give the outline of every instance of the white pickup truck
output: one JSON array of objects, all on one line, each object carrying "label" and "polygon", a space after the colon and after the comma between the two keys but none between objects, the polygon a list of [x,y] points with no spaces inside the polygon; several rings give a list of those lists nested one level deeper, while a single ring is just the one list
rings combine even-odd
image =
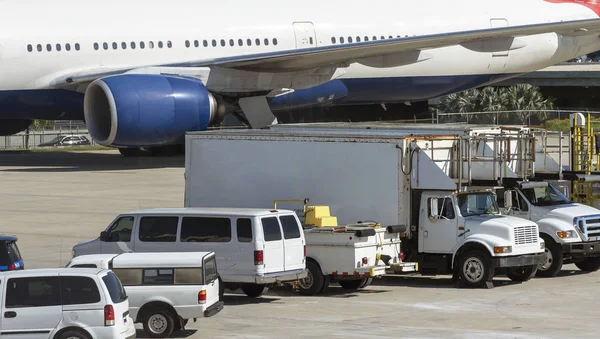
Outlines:
[{"label": "white pickup truck", "polygon": [[377,224],[360,223],[341,226],[306,227],[304,233],[307,246],[307,263],[308,277],[298,282],[300,294],[315,295],[325,291],[331,282],[337,282],[343,289],[354,290],[367,287],[372,282],[373,278],[380,278],[389,270],[407,272],[416,270],[416,263],[403,263],[401,259],[401,244],[399,234],[406,228],[401,226],[392,226],[382,227]]}]

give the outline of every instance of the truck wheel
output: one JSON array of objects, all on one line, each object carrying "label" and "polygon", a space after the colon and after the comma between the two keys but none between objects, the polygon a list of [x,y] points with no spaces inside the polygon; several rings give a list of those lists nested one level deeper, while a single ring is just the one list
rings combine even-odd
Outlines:
[{"label": "truck wheel", "polygon": [[147,311],[143,321],[143,327],[145,332],[152,338],[164,338],[169,336],[174,330],[175,326],[175,322],[174,318],[170,312],[166,310],[160,309],[152,309]]},{"label": "truck wheel", "polygon": [[359,288],[365,288],[369,286],[372,283],[373,279],[372,277],[368,277],[370,278],[365,278],[361,280],[361,284],[360,284]]},{"label": "truck wheel", "polygon": [[530,280],[536,274],[537,270],[537,265],[532,265],[534,266],[529,266],[509,268],[507,272],[507,277],[513,281],[520,282],[524,282]]},{"label": "truck wheel", "polygon": [[268,291],[268,287],[264,286],[265,285],[250,284],[246,284],[241,287],[241,288],[244,293],[249,297],[250,297],[254,298],[259,297]]},{"label": "truck wheel", "polygon": [[495,273],[492,268],[491,261],[488,255],[478,250],[474,250],[466,253],[461,256],[457,269],[459,270],[460,277],[468,287],[485,287],[486,283],[491,282]]},{"label": "truck wheel", "polygon": [[358,289],[363,282],[363,280],[362,279],[358,279],[356,280],[342,280],[338,281],[338,282],[343,289],[350,290],[354,290]]},{"label": "truck wheel", "polygon": [[553,239],[545,235],[541,235],[545,243],[546,263],[544,264],[538,265],[538,267],[536,275],[539,277],[553,277],[557,275],[561,270],[563,263],[562,249],[560,245],[556,243]]},{"label": "truck wheel", "polygon": [[319,266],[315,262],[311,261],[307,261],[306,266],[308,273],[307,277],[298,281],[299,291],[302,295],[316,295],[322,292],[325,283],[325,279]]},{"label": "truck wheel", "polygon": [[583,261],[575,263],[576,266],[582,271],[588,272],[592,272],[597,271],[600,267],[600,257],[595,257],[597,258],[588,258],[583,260]]}]

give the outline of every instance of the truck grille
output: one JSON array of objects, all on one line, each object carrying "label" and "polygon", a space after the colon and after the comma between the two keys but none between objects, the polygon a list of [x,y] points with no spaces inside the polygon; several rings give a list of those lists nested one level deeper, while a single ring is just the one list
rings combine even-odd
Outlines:
[{"label": "truck grille", "polygon": [[600,216],[596,215],[592,215],[583,217],[576,221],[576,224],[579,229],[585,236],[589,240],[596,240],[595,238],[600,236]]},{"label": "truck grille", "polygon": [[538,242],[538,233],[537,226],[526,226],[516,227],[514,231],[515,240],[515,244],[518,245],[529,244]]}]

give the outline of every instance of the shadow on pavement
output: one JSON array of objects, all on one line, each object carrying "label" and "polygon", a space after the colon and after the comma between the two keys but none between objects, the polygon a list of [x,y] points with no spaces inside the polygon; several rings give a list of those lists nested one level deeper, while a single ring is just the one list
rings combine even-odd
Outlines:
[{"label": "shadow on pavement", "polygon": [[[415,288],[434,288],[438,289],[442,288],[449,289],[457,289],[450,276],[437,277],[413,275],[402,276],[396,275],[387,275],[379,279],[374,279],[371,285],[380,286],[399,286]],[[494,277],[493,282],[493,287],[495,288],[512,285],[521,284],[521,282],[514,282],[502,275]],[[469,289],[469,287],[457,287],[460,289]]]},{"label": "shadow on pavement", "polygon": [[[165,338],[187,338],[193,335],[198,331],[196,330],[192,330],[186,329],[186,330],[174,332],[169,336]],[[136,338],[151,338],[146,333],[146,332],[140,329],[136,329]]]},{"label": "shadow on pavement", "polygon": [[8,151],[0,152],[0,171],[7,172],[62,172],[95,171],[125,170],[140,169],[167,168],[171,167],[176,168],[183,168],[185,164],[185,158],[183,155],[173,156],[165,156],[129,158],[124,157],[116,150],[112,151],[60,151],[54,152]]},{"label": "shadow on pavement", "polygon": [[275,298],[271,293],[270,289],[266,294],[256,298],[249,297],[244,294],[231,294],[226,291],[224,295],[220,298],[224,303],[225,307],[255,304],[274,303],[283,303],[280,298]]}]

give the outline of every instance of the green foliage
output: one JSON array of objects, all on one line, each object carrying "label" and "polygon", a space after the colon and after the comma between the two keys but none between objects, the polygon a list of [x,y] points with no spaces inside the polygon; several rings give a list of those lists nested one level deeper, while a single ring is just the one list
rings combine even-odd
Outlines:
[{"label": "green foliage", "polygon": [[34,130],[40,130],[54,127],[54,121],[52,120],[34,120],[31,126],[31,129]]},{"label": "green foliage", "polygon": [[[570,121],[568,117],[564,119],[553,119],[544,121],[542,127],[546,128],[553,131],[561,131],[568,132],[570,129]],[[592,118],[592,128],[596,131],[600,131],[600,118]]]},{"label": "green foliage", "polygon": [[506,118],[515,115],[519,118],[521,124],[525,124],[532,114],[538,118],[544,120],[547,116],[547,111],[553,109],[553,99],[544,97],[537,86],[526,84],[517,84],[519,85],[508,87],[486,87],[482,89],[472,89],[461,92],[451,94],[443,98],[440,104],[435,107],[430,107],[434,112],[441,113],[459,113],[482,112],[500,112],[497,114],[487,115],[483,114],[477,115],[472,115],[464,114],[463,118],[468,117],[468,122],[487,122],[498,117]]}]

